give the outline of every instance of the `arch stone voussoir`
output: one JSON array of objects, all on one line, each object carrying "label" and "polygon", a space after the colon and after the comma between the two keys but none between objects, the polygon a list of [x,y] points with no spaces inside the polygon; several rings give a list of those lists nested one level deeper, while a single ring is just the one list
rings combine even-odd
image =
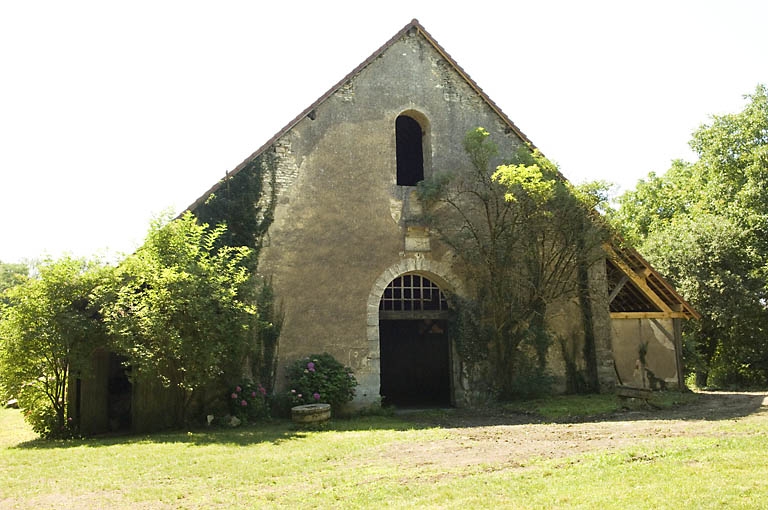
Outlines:
[{"label": "arch stone voussoir", "polygon": [[384,291],[391,281],[398,277],[410,272],[416,272],[428,277],[440,285],[442,290],[457,294],[463,294],[463,287],[460,282],[455,276],[448,265],[441,262],[423,258],[413,258],[409,257],[400,261],[382,272],[374,284],[368,299],[368,309],[370,314],[375,310],[375,320],[378,321],[378,306]]},{"label": "arch stone voussoir", "polygon": [[[464,290],[459,279],[454,275],[449,265],[441,262],[419,257],[409,257],[401,260],[386,269],[381,273],[372,286],[367,302],[367,311],[366,332],[370,373],[366,375],[369,383],[380,380],[380,341],[379,318],[379,305],[386,288],[394,279],[408,273],[419,274],[431,280],[444,291],[460,295],[464,294]],[[378,388],[369,388],[369,394],[378,394]]]}]

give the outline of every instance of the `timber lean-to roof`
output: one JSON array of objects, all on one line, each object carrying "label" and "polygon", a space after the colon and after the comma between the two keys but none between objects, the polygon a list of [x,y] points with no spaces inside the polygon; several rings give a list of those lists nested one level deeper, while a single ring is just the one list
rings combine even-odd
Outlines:
[{"label": "timber lean-to roof", "polygon": [[[528,138],[495,103],[487,95],[463,69],[437,42],[424,28],[417,19],[413,19],[410,23],[405,26],[388,41],[296,117],[227,175],[231,177],[236,174],[251,161],[262,153],[288,132],[314,109],[335,93],[344,85],[364,69],[383,53],[410,31],[414,30],[421,34],[435,49],[478,94],[518,137],[533,148],[536,148]],[[193,210],[204,201],[221,186],[223,181],[219,181],[187,208]]]},{"label": "timber lean-to roof", "polygon": [[[620,247],[618,242],[604,245],[608,258],[607,266],[611,311],[612,318],[700,318],[699,314],[684,300],[664,278],[660,275],[632,248]],[[426,30],[416,19],[415,18],[388,41],[297,116],[234,169],[227,177],[235,175],[287,133],[306,116],[374,61],[400,39],[413,30],[422,35],[515,134],[532,148],[536,147],[528,138],[464,70]],[[190,205],[187,210],[193,210],[202,203],[224,183],[222,179]]]},{"label": "timber lean-to roof", "polygon": [[604,246],[607,257],[606,267],[607,271],[610,313],[612,318],[669,318],[700,319],[700,314],[676,292],[672,286],[633,248],[626,246],[619,239]]}]

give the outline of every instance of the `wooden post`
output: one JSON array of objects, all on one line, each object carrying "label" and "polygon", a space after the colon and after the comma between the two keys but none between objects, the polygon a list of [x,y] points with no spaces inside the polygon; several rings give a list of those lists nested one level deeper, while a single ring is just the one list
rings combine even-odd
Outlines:
[{"label": "wooden post", "polygon": [[677,318],[672,319],[673,325],[674,344],[675,348],[676,367],[678,376],[678,388],[680,391],[684,390],[685,386],[682,358],[682,324],[681,319]]}]

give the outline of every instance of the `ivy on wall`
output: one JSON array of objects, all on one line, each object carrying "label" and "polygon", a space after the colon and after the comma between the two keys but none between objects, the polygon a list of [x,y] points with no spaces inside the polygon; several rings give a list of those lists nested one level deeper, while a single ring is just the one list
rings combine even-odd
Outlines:
[{"label": "ivy on wall", "polygon": [[[213,225],[223,223],[228,227],[226,233],[220,240],[223,245],[232,246],[248,246],[254,250],[251,269],[255,272],[257,268],[258,257],[268,230],[274,218],[274,211],[276,203],[276,172],[277,166],[276,155],[271,151],[265,151],[246,163],[238,172],[224,178],[217,189],[211,194],[203,204],[197,206],[193,212],[200,221]],[[268,196],[265,197],[265,186]]]},{"label": "ivy on wall", "polygon": [[249,287],[251,294],[245,298],[256,305],[257,313],[250,327],[253,332],[253,340],[249,355],[252,374],[271,392],[274,385],[279,337],[282,321],[282,309],[275,302],[270,279],[258,275],[258,262],[260,253],[273,220],[276,203],[277,158],[273,150],[267,150],[250,160],[237,172],[224,178],[217,189],[201,204],[194,208],[193,212],[199,221],[213,225],[224,223],[228,228],[219,240],[221,246],[246,246],[253,249],[248,264],[253,279]]}]

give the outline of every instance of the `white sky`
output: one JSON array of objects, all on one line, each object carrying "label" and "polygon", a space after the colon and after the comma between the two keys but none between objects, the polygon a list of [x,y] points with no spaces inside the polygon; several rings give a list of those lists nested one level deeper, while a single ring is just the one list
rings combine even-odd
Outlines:
[{"label": "white sky", "polygon": [[518,126],[574,182],[603,178],[629,190],[650,171],[664,172],[673,158],[692,159],[687,145],[691,132],[713,114],[739,111],[757,84],[768,82],[768,1],[491,1],[480,2],[418,1],[216,1],[8,1],[0,2],[0,261],[11,262],[65,253],[88,256],[131,252],[142,242],[151,218],[168,208],[180,212],[415,17]]}]

